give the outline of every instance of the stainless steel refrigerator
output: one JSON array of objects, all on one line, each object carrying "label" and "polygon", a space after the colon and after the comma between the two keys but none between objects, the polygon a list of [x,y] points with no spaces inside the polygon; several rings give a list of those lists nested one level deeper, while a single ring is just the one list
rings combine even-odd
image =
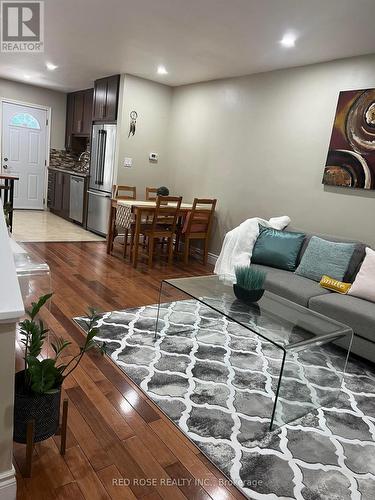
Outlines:
[{"label": "stainless steel refrigerator", "polygon": [[88,205],[87,228],[96,233],[104,236],[107,234],[113,181],[116,137],[116,125],[110,124],[105,124],[101,125],[93,125],[91,149],[90,176],[88,194]]}]

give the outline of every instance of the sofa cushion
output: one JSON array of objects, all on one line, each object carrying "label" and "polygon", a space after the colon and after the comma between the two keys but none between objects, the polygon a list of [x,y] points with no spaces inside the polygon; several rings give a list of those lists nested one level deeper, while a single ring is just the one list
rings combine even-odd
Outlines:
[{"label": "sofa cushion", "polygon": [[297,274],[316,281],[320,281],[323,275],[327,275],[338,281],[342,281],[345,275],[354,252],[355,248],[355,244],[351,243],[339,243],[326,240],[313,236],[310,240],[309,244],[296,271]]},{"label": "sofa cushion", "polygon": [[375,251],[369,248],[366,248],[366,256],[353,284],[349,290],[348,294],[370,301],[375,302]]},{"label": "sofa cushion", "polygon": [[[345,274],[342,281],[351,283],[353,282],[358,272],[365,257],[365,252],[366,246],[364,243],[354,240],[350,240],[342,238],[327,235],[315,234],[320,238],[329,241],[339,243],[351,243],[355,244],[354,251]],[[307,235],[302,245],[299,257],[300,262],[308,246],[311,239],[314,235],[310,234],[311,235]]]},{"label": "sofa cushion", "polygon": [[329,295],[317,296],[310,299],[309,304],[310,309],[336,320],[352,328],[355,333],[375,343],[375,304],[358,298],[346,295],[330,294]]},{"label": "sofa cushion", "polygon": [[252,264],[252,267],[266,272],[265,289],[269,291],[301,305],[307,307],[310,298],[319,295],[324,295],[331,294],[331,292],[323,288],[317,283],[301,276],[296,275],[291,272],[266,266],[256,264]]},{"label": "sofa cushion", "polygon": [[277,230],[273,228],[268,228],[259,224],[259,235],[254,246],[251,259],[251,263],[256,263],[290,271],[295,271],[297,263],[297,259],[303,242],[305,237],[305,233],[300,233]]}]

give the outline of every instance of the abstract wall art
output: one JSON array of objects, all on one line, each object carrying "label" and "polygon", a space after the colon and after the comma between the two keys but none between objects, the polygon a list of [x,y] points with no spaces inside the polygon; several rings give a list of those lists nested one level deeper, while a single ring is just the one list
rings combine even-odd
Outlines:
[{"label": "abstract wall art", "polygon": [[323,184],[327,185],[367,189],[375,189],[375,89],[367,89],[363,90],[345,91],[340,92],[334,122],[323,178]]}]

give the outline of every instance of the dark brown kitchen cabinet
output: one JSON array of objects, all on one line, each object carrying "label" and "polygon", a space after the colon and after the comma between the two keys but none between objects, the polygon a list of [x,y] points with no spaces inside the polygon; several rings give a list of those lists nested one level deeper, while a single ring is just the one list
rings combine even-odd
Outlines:
[{"label": "dark brown kitchen cabinet", "polygon": [[86,90],[79,91],[68,94],[67,99],[66,133],[66,149],[70,151],[73,147],[74,137],[90,137],[91,133],[92,119],[93,89],[88,89]]},{"label": "dark brown kitchen cabinet", "polygon": [[116,121],[117,117],[118,101],[119,89],[120,75],[114,75],[109,77],[103,78],[95,81],[94,87],[93,108],[93,121],[108,122]]},{"label": "dark brown kitchen cabinet", "polygon": [[73,125],[72,134],[82,134],[83,125],[84,103],[84,94],[82,90],[78,92],[74,93],[74,102],[73,121]]},{"label": "dark brown kitchen cabinet", "polygon": [[70,200],[70,174],[66,173],[49,170],[48,188],[47,201],[47,205],[53,213],[67,219],[69,218]]},{"label": "dark brown kitchen cabinet", "polygon": [[107,88],[107,78],[103,78],[95,81],[94,86],[93,109],[93,121],[97,121],[102,120],[105,114],[105,108]]},{"label": "dark brown kitchen cabinet", "polygon": [[61,172],[56,172],[55,177],[55,193],[53,210],[58,213],[62,214],[63,208],[63,198],[64,180],[64,176],[65,174]]},{"label": "dark brown kitchen cabinet", "polygon": [[48,179],[47,200],[47,207],[51,209],[53,209],[55,205],[55,190],[56,176],[56,172],[52,170],[48,170]]},{"label": "dark brown kitchen cabinet", "polygon": [[62,192],[62,217],[66,218],[67,219],[69,218],[70,206],[70,174],[63,173]]},{"label": "dark brown kitchen cabinet", "polygon": [[83,115],[82,124],[83,132],[81,133],[91,136],[92,121],[93,103],[93,99],[94,89],[87,89],[84,93],[83,111]]},{"label": "dark brown kitchen cabinet", "polygon": [[67,99],[66,120],[66,128],[65,143],[65,147],[67,150],[71,150],[72,144],[73,121],[74,115],[74,93],[73,95],[72,93],[67,95]]}]

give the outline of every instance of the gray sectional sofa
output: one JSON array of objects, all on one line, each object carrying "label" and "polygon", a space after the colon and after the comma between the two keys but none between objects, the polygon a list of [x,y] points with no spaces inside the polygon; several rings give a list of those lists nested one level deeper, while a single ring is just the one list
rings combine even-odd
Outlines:
[{"label": "gray sectional sofa", "polygon": [[[252,264],[254,268],[261,269],[267,273],[265,288],[292,301],[347,325],[353,329],[354,333],[352,352],[375,363],[375,303],[351,296],[331,292],[323,288],[316,282],[288,271],[257,264]],[[353,282],[365,256],[365,244],[351,240],[342,239],[328,235],[314,234],[330,241],[352,243],[358,243],[347,273],[346,281]],[[307,235],[299,256],[300,260],[307,246],[309,239],[312,235]],[[288,232],[295,230],[287,227]],[[299,229],[298,232],[305,232]]]}]

